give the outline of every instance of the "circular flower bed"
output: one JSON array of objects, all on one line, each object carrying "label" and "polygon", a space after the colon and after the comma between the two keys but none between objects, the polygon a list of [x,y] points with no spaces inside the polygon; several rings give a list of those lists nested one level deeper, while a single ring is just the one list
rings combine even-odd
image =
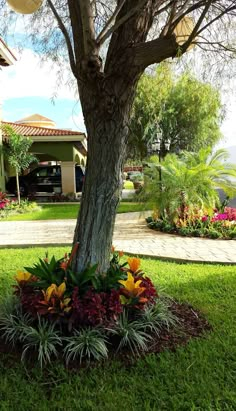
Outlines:
[{"label": "circular flower bed", "polygon": [[[0,328],[2,345],[10,343],[21,352],[21,359],[36,357],[42,367],[58,355],[68,364],[80,364],[85,361],[106,359],[110,355],[114,355],[118,352],[136,355],[146,352],[156,352],[167,346],[171,347],[179,343],[184,343],[193,335],[198,335],[205,329],[209,328],[208,323],[187,306],[178,304],[166,297],[162,297],[157,291],[150,278],[146,276],[140,268],[140,260],[136,258],[128,258],[126,262],[121,263],[122,252],[112,250],[112,256],[108,272],[101,274],[97,272],[98,265],[91,266],[79,274],[75,274],[70,265],[77,247],[75,247],[70,256],[66,255],[58,261],[53,256],[50,261],[47,256],[32,267],[25,267],[25,271],[19,271],[15,278],[14,293],[4,301],[0,309]],[[180,339],[180,333],[175,331],[181,326],[182,331]]]},{"label": "circular flower bed", "polygon": [[167,233],[177,234],[182,236],[186,236],[203,237],[214,239],[236,239],[236,209],[229,207],[225,207],[224,212],[222,213],[215,212],[212,216],[204,215],[197,211],[189,216],[187,212],[184,214],[184,218],[177,218],[175,222],[172,223],[165,219],[160,219],[153,216],[146,218],[147,224],[149,228],[153,229]]}]

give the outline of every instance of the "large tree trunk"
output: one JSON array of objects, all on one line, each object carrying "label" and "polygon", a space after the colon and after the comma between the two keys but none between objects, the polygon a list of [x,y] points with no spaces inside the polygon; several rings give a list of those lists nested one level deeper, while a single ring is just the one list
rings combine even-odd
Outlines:
[{"label": "large tree trunk", "polygon": [[130,81],[122,82],[122,86],[114,90],[114,86],[119,80],[106,82],[102,80],[102,86],[90,88],[84,86],[80,91],[82,104],[88,135],[88,155],[85,180],[80,211],[74,238],[74,243],[79,242],[79,246],[76,258],[74,262],[76,272],[79,272],[89,265],[98,263],[100,272],[104,272],[108,268],[114,226],[117,206],[119,202],[122,188],[122,171],[127,141],[128,129],[128,121],[133,100],[134,92],[137,81],[133,77]]}]

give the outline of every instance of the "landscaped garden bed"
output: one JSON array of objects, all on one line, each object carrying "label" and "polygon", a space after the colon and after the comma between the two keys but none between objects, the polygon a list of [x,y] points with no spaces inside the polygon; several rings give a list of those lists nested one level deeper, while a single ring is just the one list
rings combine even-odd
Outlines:
[{"label": "landscaped garden bed", "polygon": [[171,222],[167,219],[156,218],[155,215],[151,216],[146,219],[149,228],[168,233],[177,234],[183,236],[204,237],[214,239],[236,239],[236,209],[231,207],[225,207],[224,212],[222,213],[216,211],[208,215],[204,214],[202,211],[192,208],[191,213],[189,208],[184,211],[182,219],[180,216],[173,222]]},{"label": "landscaped garden bed", "polygon": [[[172,296],[174,300],[181,304],[190,303],[189,311],[185,311],[186,316],[193,314],[195,318],[202,312],[212,326],[212,330],[206,333],[200,338],[191,338],[185,346],[172,340],[172,348],[168,338],[160,337],[163,341],[156,345],[156,353],[147,352],[139,357],[122,354],[111,355],[109,360],[89,364],[84,363],[80,369],[71,362],[66,369],[60,358],[52,360],[52,364],[41,371],[34,356],[28,354],[26,364],[22,364],[20,360],[22,352],[21,347],[12,348],[10,344],[2,345],[0,350],[1,386],[1,409],[23,411],[28,410],[47,411],[56,411],[65,409],[99,411],[106,409],[114,411],[125,406],[126,410],[161,409],[181,411],[185,409],[232,410],[236,409],[234,367],[236,359],[235,342],[235,294],[236,274],[234,266],[190,264],[180,264],[147,259],[142,259],[141,266],[151,279],[158,291]],[[45,257],[45,248],[37,248],[0,250],[0,298],[1,304],[9,292],[17,269],[23,266],[32,266],[39,256]],[[49,256],[54,254],[57,260],[67,251],[68,247],[49,247]],[[189,330],[196,328],[185,320],[185,324],[189,324]],[[166,349],[159,354],[158,350],[161,346]],[[181,333],[175,328],[176,338]]]},{"label": "landscaped garden bed", "polygon": [[0,219],[5,219],[9,217],[14,216],[20,215],[28,213],[33,213],[41,210],[41,208],[37,203],[28,201],[27,199],[23,200],[22,199],[19,205],[18,201],[14,198],[8,198],[6,193],[0,192]]},{"label": "landscaped garden bed", "polygon": [[18,271],[15,279],[14,292],[3,303],[0,309],[0,328],[3,350],[7,349],[5,344],[10,344],[16,347],[16,352],[21,351],[21,359],[30,358],[37,358],[42,368],[58,356],[68,365],[77,366],[92,360],[105,360],[117,354],[121,357],[136,357],[146,353],[159,352],[166,348],[173,348],[188,341],[192,336],[199,336],[202,332],[211,329],[206,320],[191,307],[185,304],[180,304],[167,297],[162,296],[152,282],[140,268],[140,260],[136,258],[130,258],[121,263],[122,252],[117,252],[113,249],[109,268],[107,272],[102,274],[97,271],[98,265],[90,266],[83,272],[75,274],[71,267],[72,259],[77,247],[74,248],[70,256],[66,255],[57,261],[54,256],[49,260],[47,255],[32,267],[25,267],[25,271]]}]

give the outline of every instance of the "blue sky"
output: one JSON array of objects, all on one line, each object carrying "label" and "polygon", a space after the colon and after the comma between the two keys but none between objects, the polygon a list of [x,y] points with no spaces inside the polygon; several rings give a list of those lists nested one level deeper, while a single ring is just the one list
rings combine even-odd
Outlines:
[{"label": "blue sky", "polygon": [[76,130],[84,128],[82,121],[82,115],[80,106],[79,102],[77,102],[71,99],[65,99],[63,98],[55,99],[53,103],[48,97],[31,97],[30,96],[21,98],[22,97],[15,98],[5,99],[3,107],[3,116],[4,120],[10,121],[14,121],[19,120],[31,114],[37,113],[50,118],[56,123],[57,128],[68,128]]},{"label": "blue sky", "polygon": [[[8,121],[15,121],[30,115],[37,113],[50,118],[55,121],[57,128],[68,128],[76,130],[85,131],[84,122],[78,95],[76,83],[65,85],[64,83],[58,84],[57,67],[52,66],[51,62],[40,65],[40,57],[29,48],[25,48],[20,55],[12,46],[11,49],[17,58],[17,62],[12,66],[4,68],[0,71],[0,96],[2,103],[2,108],[3,120]],[[68,69],[66,62],[62,63],[64,72],[67,73]],[[12,42],[8,41],[8,45]]]}]

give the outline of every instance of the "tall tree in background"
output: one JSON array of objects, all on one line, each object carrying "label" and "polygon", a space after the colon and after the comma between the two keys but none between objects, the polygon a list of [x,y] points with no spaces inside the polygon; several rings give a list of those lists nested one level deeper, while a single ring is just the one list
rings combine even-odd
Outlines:
[{"label": "tall tree in background", "polygon": [[184,150],[197,151],[203,147],[214,146],[219,140],[221,136],[220,125],[223,118],[223,112],[219,92],[210,85],[197,80],[194,76],[187,72],[177,77],[171,68],[170,64],[162,63],[156,70],[155,75],[147,74],[143,75],[138,85],[131,118],[127,154],[128,158],[143,159],[147,154],[147,144],[154,139],[158,128],[162,135],[162,149],[164,155],[164,142],[169,139],[171,143],[170,148],[170,152],[178,152]]},{"label": "tall tree in background", "polygon": [[[39,12],[33,15],[28,25],[33,35],[34,44],[44,47],[42,57],[47,58],[52,54],[54,63],[63,57],[62,45],[66,44],[72,73],[76,79],[88,136],[88,156],[86,176],[80,212],[75,232],[74,241],[80,243],[73,267],[79,272],[89,264],[98,263],[102,272],[108,265],[117,205],[119,201],[121,188],[121,172],[125,156],[131,108],[138,80],[148,66],[172,58],[181,57],[188,49],[192,42],[197,43],[204,53],[214,52],[218,49],[220,53],[231,53],[230,36],[236,10],[236,2],[231,0],[148,0],[109,0],[105,2],[98,0],[47,0]],[[195,19],[190,37],[176,37],[176,31],[180,23],[187,15]],[[0,1],[0,11],[4,17],[2,22],[7,21],[5,0]]]}]

